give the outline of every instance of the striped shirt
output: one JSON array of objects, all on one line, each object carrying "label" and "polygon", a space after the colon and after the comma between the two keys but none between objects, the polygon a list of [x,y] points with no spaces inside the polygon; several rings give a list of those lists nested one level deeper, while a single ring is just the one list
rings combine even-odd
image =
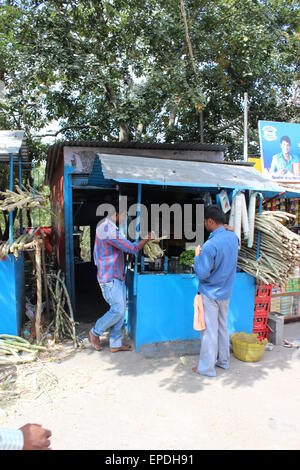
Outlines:
[{"label": "striped shirt", "polygon": [[124,280],[125,276],[124,274],[125,270],[124,252],[134,254],[138,253],[139,247],[139,242],[131,242],[124,237],[119,231],[115,224],[107,218],[97,226],[94,250],[94,262],[97,267],[98,273],[97,277],[99,284],[107,283],[114,279]]},{"label": "striped shirt", "polygon": [[12,429],[0,428],[0,450],[22,450],[24,445],[24,439],[22,431],[18,429]]}]

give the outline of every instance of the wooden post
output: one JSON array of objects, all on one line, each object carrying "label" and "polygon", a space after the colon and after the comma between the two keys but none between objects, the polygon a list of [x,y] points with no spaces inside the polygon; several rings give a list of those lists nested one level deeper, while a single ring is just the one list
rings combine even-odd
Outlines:
[{"label": "wooden post", "polygon": [[47,318],[48,321],[50,321],[49,301],[48,291],[47,278],[46,268],[45,257],[45,245],[44,240],[43,238],[42,249],[42,265],[43,273],[44,287],[46,304]]},{"label": "wooden post", "polygon": [[37,306],[35,322],[36,337],[37,343],[39,343],[41,338],[41,319],[42,297],[42,287],[41,264],[41,242],[39,238],[36,238],[35,247],[35,259],[36,269],[37,291]]}]

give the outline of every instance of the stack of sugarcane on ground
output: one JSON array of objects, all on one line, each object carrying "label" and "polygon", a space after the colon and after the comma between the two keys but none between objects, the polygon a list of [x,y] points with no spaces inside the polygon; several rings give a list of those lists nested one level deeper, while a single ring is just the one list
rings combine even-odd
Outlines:
[{"label": "stack of sugarcane on ground", "polygon": [[[18,364],[22,363],[31,362],[36,359],[39,352],[47,350],[44,346],[30,344],[26,339],[17,336],[1,334],[0,337],[0,364],[13,363]],[[30,353],[25,358],[21,356],[22,352]]]},{"label": "stack of sugarcane on ground", "polygon": [[[35,249],[35,276],[37,284],[36,288],[37,296],[37,307],[33,325],[35,328],[35,336],[38,343],[42,343],[52,327],[54,331],[54,338],[55,342],[68,338],[73,339],[74,347],[78,347],[78,341],[76,336],[75,325],[72,308],[68,293],[61,272],[47,275],[45,264],[45,255],[43,239],[39,237],[34,238],[33,235],[24,234],[19,237],[10,245],[9,241],[0,244],[0,259],[12,253],[17,257],[20,251],[28,249]],[[45,208],[47,200],[42,194],[34,190],[30,187],[20,189],[16,184],[16,192],[10,191],[0,192],[0,211],[7,211],[11,212],[16,210],[40,208]],[[42,346],[35,346],[24,339],[17,337],[9,340],[17,344],[2,344],[2,350],[11,351],[13,355],[17,354],[15,350],[17,345],[20,351],[33,351],[37,352],[46,349]],[[44,277],[44,292],[46,300],[47,310],[47,319],[49,323],[46,336],[43,331],[43,323],[41,307],[42,301],[42,273]],[[48,295],[49,291],[52,310],[52,321],[51,321]]]},{"label": "stack of sugarcane on ground", "polygon": [[[255,224],[255,234],[253,248],[247,248],[247,243],[243,242],[239,253],[238,266],[244,271],[256,277],[258,281],[264,284],[282,283],[286,283],[289,276],[293,274],[295,267],[300,263],[300,236],[294,233],[284,225],[294,219],[295,215],[279,211],[265,211],[256,215]],[[258,233],[258,229],[260,232],[260,248],[258,261],[256,259],[257,255]]]},{"label": "stack of sugarcane on ground", "polygon": [[74,349],[78,347],[79,343],[77,338],[73,311],[70,299],[64,280],[64,275],[60,270],[57,274],[53,273],[49,273],[47,276],[47,282],[50,295],[50,299],[53,315],[53,319],[49,326],[48,331],[53,327],[54,333],[54,340],[57,342],[69,338],[73,340]]}]

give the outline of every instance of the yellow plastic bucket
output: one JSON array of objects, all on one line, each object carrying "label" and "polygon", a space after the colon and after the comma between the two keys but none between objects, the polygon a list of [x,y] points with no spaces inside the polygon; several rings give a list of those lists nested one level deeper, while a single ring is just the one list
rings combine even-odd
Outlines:
[{"label": "yellow plastic bucket", "polygon": [[241,332],[233,333],[231,337],[233,348],[233,352],[236,358],[242,361],[247,362],[255,362],[259,361],[262,357],[264,353],[265,348],[268,342],[266,338],[264,340],[260,341],[257,334],[249,334]]}]

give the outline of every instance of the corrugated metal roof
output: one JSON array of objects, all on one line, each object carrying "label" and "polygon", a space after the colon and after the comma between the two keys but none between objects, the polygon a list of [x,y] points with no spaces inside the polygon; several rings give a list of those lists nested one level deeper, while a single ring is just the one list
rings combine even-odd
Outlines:
[{"label": "corrugated metal roof", "polygon": [[220,164],[216,163],[170,160],[139,157],[128,159],[128,156],[121,155],[97,154],[101,162],[103,174],[105,178],[125,183],[138,183],[156,185],[198,187],[211,187],[247,189],[266,192],[282,192],[283,188],[270,179],[263,176],[253,167],[247,166]]},{"label": "corrugated metal roof", "polygon": [[201,150],[216,151],[223,151],[227,149],[227,146],[223,145],[214,144],[206,143],[195,143],[183,142],[171,143],[137,142],[133,141],[125,142],[81,141],[68,141],[56,144],[50,147],[49,152],[50,152],[58,148],[60,149],[66,146],[69,147],[97,147],[116,148],[149,149],[176,150],[186,150],[197,151]]},{"label": "corrugated metal roof", "polygon": [[127,142],[79,141],[67,141],[55,144],[49,147],[47,155],[46,178],[48,183],[52,181],[52,176],[59,161],[63,153],[64,147],[83,147],[121,149],[134,149],[135,151],[139,149],[151,151],[152,150],[157,151],[161,150],[178,152],[182,151],[205,152],[224,152],[227,147],[223,145],[182,142],[169,144],[170,143],[157,143]]},{"label": "corrugated metal roof", "polygon": [[27,148],[24,139],[24,131],[12,131],[0,130],[0,161],[4,162],[8,162],[11,153],[14,157],[18,157],[21,148],[22,157],[27,158]]}]

